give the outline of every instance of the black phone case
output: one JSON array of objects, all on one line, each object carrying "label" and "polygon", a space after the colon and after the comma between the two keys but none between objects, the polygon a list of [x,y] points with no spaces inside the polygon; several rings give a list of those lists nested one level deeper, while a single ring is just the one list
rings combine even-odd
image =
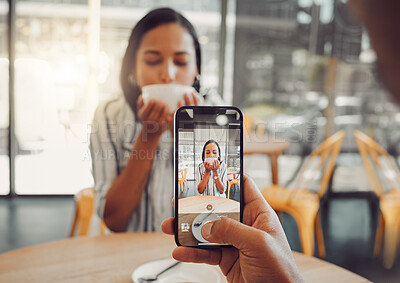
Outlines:
[{"label": "black phone case", "polygon": [[[181,110],[188,109],[194,109],[192,110],[200,109],[206,112],[214,113],[212,111],[218,111],[218,109],[228,109],[237,111],[240,115],[240,166],[242,173],[240,176],[240,222],[243,223],[244,194],[243,191],[244,188],[243,183],[243,115],[240,109],[236,107],[232,106],[183,106],[176,111],[174,117],[174,201],[174,235],[175,241],[177,246],[184,246],[179,242],[178,229],[178,218],[179,204],[178,199],[179,193],[178,170],[178,166],[177,166],[179,159],[178,152],[178,144],[179,146],[178,138],[177,115]],[[233,246],[230,245],[201,245],[196,246],[186,246],[191,247],[207,249],[224,248],[228,248]]]}]

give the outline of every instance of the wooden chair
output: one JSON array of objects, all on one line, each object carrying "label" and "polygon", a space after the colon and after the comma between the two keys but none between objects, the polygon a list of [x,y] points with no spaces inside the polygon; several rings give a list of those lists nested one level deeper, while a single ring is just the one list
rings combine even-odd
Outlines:
[{"label": "wooden chair", "polygon": [[[240,191],[240,179],[236,179],[236,174],[229,174],[227,175],[228,177],[228,182],[227,197],[229,200],[230,196],[230,190],[233,185],[237,185],[239,188]],[[231,176],[233,177],[230,177]]]},{"label": "wooden chair", "polygon": [[178,181],[180,185],[181,191],[182,193],[183,191],[183,186],[185,183],[187,188],[188,188],[187,179],[186,180],[187,176],[187,168],[185,168],[180,170],[179,169]]},{"label": "wooden chair", "polygon": [[367,178],[374,192],[379,199],[379,205],[380,209],[374,249],[374,255],[378,257],[381,251],[383,236],[384,233],[384,248],[383,263],[384,267],[388,269],[392,268],[397,252],[397,247],[399,239],[400,225],[400,172],[388,153],[377,143],[371,138],[357,129],[354,133],[357,143],[359,151],[363,159],[364,167]]},{"label": "wooden chair", "polygon": [[265,132],[265,125],[263,121],[261,119],[246,115],[244,115],[243,118],[243,124],[244,134],[250,134],[254,133],[260,135],[264,134]]},{"label": "wooden chair", "polygon": [[250,116],[244,115],[243,120],[243,129],[245,132],[246,133],[251,133],[252,131],[253,118]]},{"label": "wooden chair", "polygon": [[[339,131],[327,139],[316,148],[310,155],[299,172],[292,186],[288,187],[284,187],[277,185],[273,185],[262,190],[262,194],[274,210],[278,212],[285,212],[293,216],[298,226],[299,234],[303,253],[308,255],[313,256],[314,252],[314,231],[316,231],[316,236],[318,247],[320,257],[325,257],[325,249],[319,211],[321,197],[325,194],[335,165],[336,159],[340,151],[343,140],[345,135],[344,131]],[[310,191],[312,185],[316,186],[315,192]]]},{"label": "wooden chair", "polygon": [[[85,236],[89,234],[89,229],[92,218],[94,211],[94,192],[93,188],[89,188],[79,191],[74,197],[76,205],[74,218],[70,233],[70,238],[74,236],[79,225],[78,234],[80,236]],[[100,234],[103,235],[106,233],[106,225],[102,220],[100,223]]]}]

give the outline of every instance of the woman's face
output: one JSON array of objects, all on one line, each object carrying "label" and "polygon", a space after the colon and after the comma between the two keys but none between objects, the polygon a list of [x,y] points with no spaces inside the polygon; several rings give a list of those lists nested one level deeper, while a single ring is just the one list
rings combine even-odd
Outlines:
[{"label": "woman's face", "polygon": [[147,32],[143,37],[137,53],[136,67],[133,73],[140,88],[147,85],[154,84],[173,84],[192,85],[196,75],[198,74],[196,63],[196,58],[193,39],[186,29],[180,25],[175,23],[170,23],[161,25]]},{"label": "woman's face", "polygon": [[214,143],[210,143],[206,146],[205,151],[205,158],[218,158],[219,156],[218,148],[216,144]]}]

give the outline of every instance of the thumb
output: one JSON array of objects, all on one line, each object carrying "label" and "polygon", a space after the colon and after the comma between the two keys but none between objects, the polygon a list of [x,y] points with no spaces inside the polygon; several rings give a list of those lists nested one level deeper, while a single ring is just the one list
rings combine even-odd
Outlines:
[{"label": "thumb", "polygon": [[263,231],[254,228],[246,225],[237,221],[226,217],[216,221],[207,223],[202,227],[202,234],[203,238],[210,242],[215,243],[232,245],[233,246],[240,250],[247,249],[251,243],[257,242],[260,236],[264,238]]}]

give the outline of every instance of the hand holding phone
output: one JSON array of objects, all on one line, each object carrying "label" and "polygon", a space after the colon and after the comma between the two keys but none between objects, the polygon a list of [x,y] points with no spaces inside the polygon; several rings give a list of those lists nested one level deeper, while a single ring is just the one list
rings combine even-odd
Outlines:
[{"label": "hand holding phone", "polygon": [[[244,176],[244,200],[246,205],[244,208],[245,214],[243,218],[243,224],[225,218],[222,220],[203,225],[202,236],[212,242],[230,244],[233,248],[203,250],[184,247],[176,247],[171,256],[177,260],[184,262],[189,262],[204,263],[214,265],[219,265],[222,272],[226,275],[228,282],[244,281],[249,282],[274,282],[278,281],[291,282],[304,282],[300,275],[282,227],[276,214],[268,204],[253,181]],[[167,234],[174,234],[174,218],[168,218],[163,222],[162,227],[163,232]]]},{"label": "hand holding phone", "polygon": [[[227,218],[242,221],[243,201],[243,195],[242,191],[243,177],[241,173],[243,167],[242,154],[243,143],[242,138],[243,119],[241,111],[234,107],[214,107],[187,106],[177,109],[175,116],[175,152],[175,221],[175,238],[177,245],[196,247],[212,247],[219,246],[208,241],[202,237],[201,230],[203,226],[212,221]],[[230,169],[233,169],[238,176],[234,183],[230,184],[232,177]],[[187,172],[185,181],[179,177],[179,171],[183,170]]]}]

